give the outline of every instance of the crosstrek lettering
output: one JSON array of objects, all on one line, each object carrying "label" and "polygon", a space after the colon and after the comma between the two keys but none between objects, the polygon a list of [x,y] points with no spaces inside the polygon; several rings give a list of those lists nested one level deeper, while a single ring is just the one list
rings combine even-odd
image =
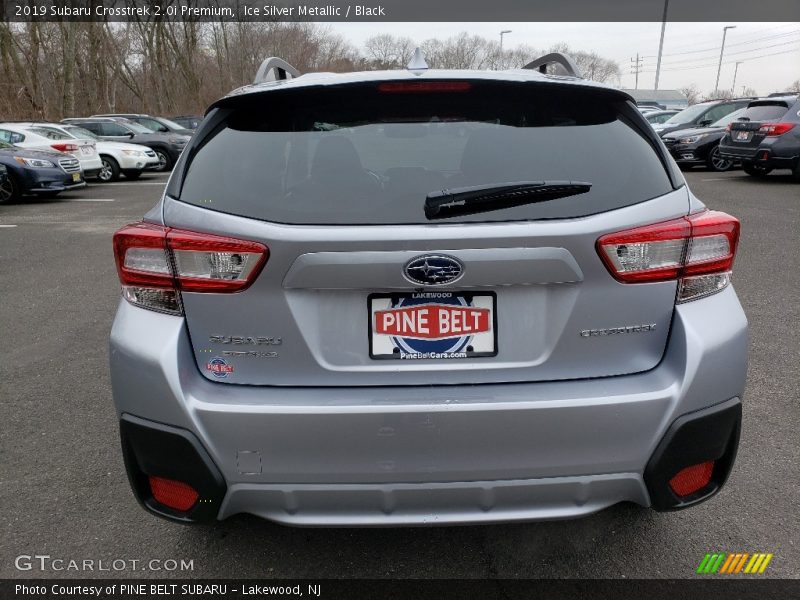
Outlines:
[{"label": "crosstrek lettering", "polygon": [[375,312],[375,333],[422,339],[440,339],[486,332],[491,330],[489,310],[484,308],[462,307],[434,304],[428,304]]}]

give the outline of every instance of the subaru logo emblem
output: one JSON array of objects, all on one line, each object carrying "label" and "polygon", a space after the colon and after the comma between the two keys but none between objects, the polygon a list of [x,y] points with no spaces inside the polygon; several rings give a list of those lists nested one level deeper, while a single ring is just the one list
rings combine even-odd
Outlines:
[{"label": "subaru logo emblem", "polygon": [[410,282],[422,285],[442,285],[454,282],[462,276],[464,271],[462,263],[453,257],[438,255],[424,255],[413,258],[404,266],[404,275]]}]

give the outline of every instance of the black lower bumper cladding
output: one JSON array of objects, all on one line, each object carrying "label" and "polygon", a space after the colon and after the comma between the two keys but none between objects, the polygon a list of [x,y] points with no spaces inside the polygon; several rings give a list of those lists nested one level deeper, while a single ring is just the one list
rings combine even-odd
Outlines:
[{"label": "black lower bumper cladding", "polygon": [[[661,511],[677,510],[689,507],[710,498],[722,488],[732,469],[739,443],[742,408],[738,397],[705,409],[681,416],[672,423],[651,457],[644,472],[644,479],[650,496],[652,508]],[[670,479],[684,468],[713,460],[714,464],[711,479],[707,485],[691,495],[680,497],[673,492],[669,484]]]},{"label": "black lower bumper cladding", "polygon": [[[226,485],[221,473],[195,436],[186,430],[123,414],[120,421],[120,430],[124,461],[131,485],[140,503],[150,512],[173,521],[184,523],[215,521],[226,492]],[[149,476],[153,476],[180,481],[192,486],[200,495],[194,506],[184,513],[161,504],[154,499],[150,487]]]}]

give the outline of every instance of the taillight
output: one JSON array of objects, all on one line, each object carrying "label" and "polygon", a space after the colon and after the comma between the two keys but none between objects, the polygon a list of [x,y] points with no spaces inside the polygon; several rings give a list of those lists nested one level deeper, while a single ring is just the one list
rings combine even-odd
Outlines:
[{"label": "taillight", "polygon": [[622,283],[640,283],[678,280],[679,284],[677,302],[684,302],[712,294],[725,288],[728,284],[738,242],[740,225],[737,219],[725,213],[714,211],[704,211],[681,218],[605,235],[599,238],[597,243],[598,253],[612,275]]},{"label": "taillight", "polygon": [[74,152],[79,150],[79,148],[76,144],[68,143],[58,143],[54,144],[51,144],[51,147],[56,150],[62,152]]},{"label": "taillight", "polygon": [[260,243],[213,235],[175,229],[147,223],[136,223],[124,227],[116,232],[113,240],[116,263],[124,297],[133,304],[153,310],[175,314],[182,313],[178,291],[227,293],[243,291],[254,281],[268,258],[268,248]]},{"label": "taillight", "polygon": [[793,129],[796,125],[793,123],[776,123],[774,124],[766,124],[761,126],[758,131],[761,134],[763,134],[769,137],[782,135]]}]

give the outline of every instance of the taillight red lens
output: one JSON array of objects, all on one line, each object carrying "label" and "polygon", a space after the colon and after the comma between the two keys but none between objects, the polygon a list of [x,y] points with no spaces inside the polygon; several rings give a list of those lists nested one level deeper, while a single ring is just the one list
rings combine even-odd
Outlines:
[{"label": "taillight red lens", "polygon": [[78,150],[80,148],[76,144],[66,143],[58,143],[54,144],[51,144],[51,147],[56,150],[62,152],[73,152]]},{"label": "taillight red lens", "polygon": [[175,229],[147,223],[136,223],[123,227],[114,234],[113,243],[118,274],[126,299],[135,304],[155,310],[180,313],[177,291],[204,292],[239,292],[250,286],[266,263],[269,253],[267,247],[260,243],[213,235]]},{"label": "taillight red lens", "polygon": [[464,92],[471,89],[471,83],[466,81],[411,81],[407,82],[389,82],[378,84],[378,90],[383,93],[422,93],[445,92]]},{"label": "taillight red lens", "polygon": [[149,476],[149,481],[153,498],[158,502],[163,505],[176,510],[185,512],[192,508],[199,498],[198,492],[188,484],[179,481],[153,476]]},{"label": "taillight red lens", "polygon": [[769,124],[763,125],[759,128],[758,132],[765,135],[769,137],[778,136],[782,135],[793,129],[796,125],[793,123],[777,123],[773,124]]},{"label": "taillight red lens", "polygon": [[120,281],[123,285],[132,285],[162,288],[174,288],[174,282],[166,246],[166,236],[167,228],[158,225],[141,222],[128,225],[117,231],[113,237],[114,250],[118,274]]},{"label": "taillight red lens", "polygon": [[[681,218],[605,235],[598,239],[597,245],[598,253],[611,274],[622,283],[639,283],[678,280],[682,283],[690,283],[692,287],[684,298],[682,287],[680,302],[705,295],[722,289],[728,284],[728,276],[733,264],[738,242],[740,225],[737,219],[727,214],[715,211],[704,211]],[[700,280],[695,276],[719,275],[719,277]]]},{"label": "taillight red lens", "polygon": [[678,472],[669,482],[669,486],[675,494],[681,497],[688,496],[706,487],[709,483],[713,473],[714,461],[709,461],[685,468]]}]

